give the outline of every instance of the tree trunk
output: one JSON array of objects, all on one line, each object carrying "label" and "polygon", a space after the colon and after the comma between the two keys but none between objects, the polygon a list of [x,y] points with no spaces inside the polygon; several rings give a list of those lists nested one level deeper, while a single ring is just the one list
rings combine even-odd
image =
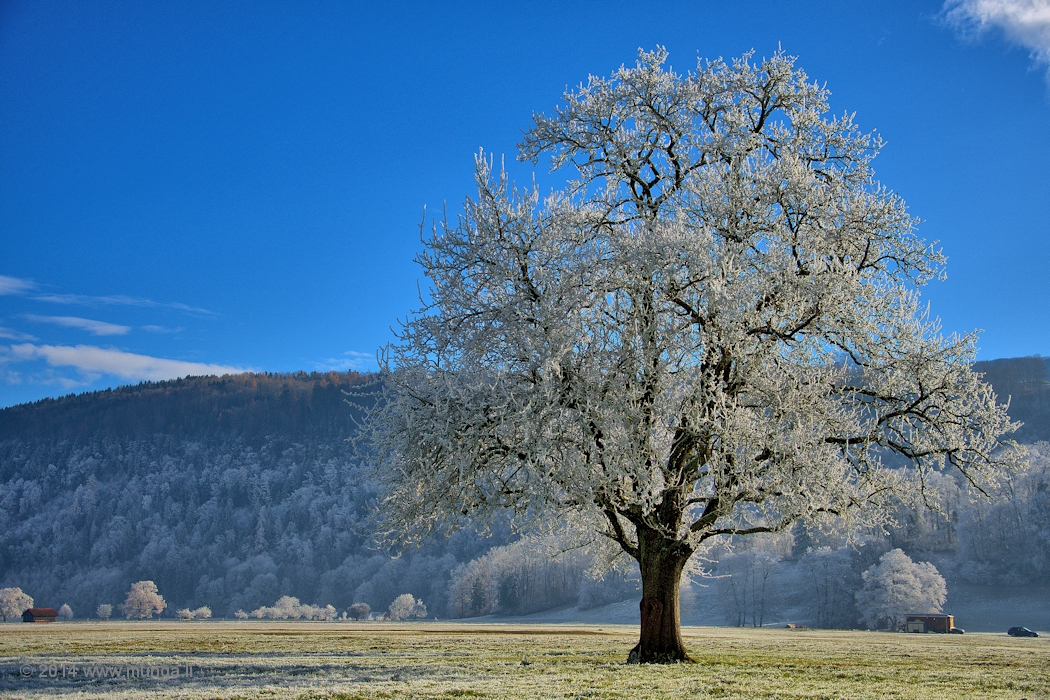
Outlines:
[{"label": "tree trunk", "polygon": [[639,560],[642,583],[642,598],[640,604],[640,640],[629,654],[628,663],[673,663],[690,660],[684,646],[681,634],[679,596],[681,576],[691,552],[684,551],[680,543],[666,540],[652,532],[639,532]]}]

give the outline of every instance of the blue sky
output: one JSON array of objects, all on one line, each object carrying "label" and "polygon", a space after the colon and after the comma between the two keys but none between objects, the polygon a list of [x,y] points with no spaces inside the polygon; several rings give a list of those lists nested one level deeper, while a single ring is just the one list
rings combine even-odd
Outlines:
[{"label": "blue sky", "polygon": [[[527,3],[169,2],[7,0],[0,5],[0,406],[144,380],[235,369],[276,371],[374,368],[375,349],[392,339],[390,328],[417,305],[419,226],[424,212],[455,211],[472,187],[473,157],[479,147],[511,158],[533,111],[551,111],[566,88],[634,61],[638,49],[666,45],[673,68],[687,71],[699,57],[769,55],[781,44],[814,79],[830,87],[834,112],[853,111],[862,130],[877,130],[888,143],[874,164],[880,181],[906,198],[926,240],[939,240],[948,257],[948,280],[923,292],[947,332],[983,329],[979,359],[1050,353],[1050,166],[1050,0],[790,2],[531,2]],[[530,168],[514,165],[516,179],[528,182]]]}]

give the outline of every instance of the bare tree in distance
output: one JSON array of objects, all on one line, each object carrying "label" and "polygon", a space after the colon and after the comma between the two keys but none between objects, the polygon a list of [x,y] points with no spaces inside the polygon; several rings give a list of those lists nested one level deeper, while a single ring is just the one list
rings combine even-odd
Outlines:
[{"label": "bare tree in distance", "polygon": [[127,619],[144,619],[151,618],[155,614],[160,614],[167,607],[164,598],[159,593],[156,585],[153,581],[146,580],[133,583],[121,607],[122,611]]},{"label": "bare tree in distance", "polygon": [[562,192],[517,191],[484,153],[476,157],[478,193],[458,220],[437,225],[417,259],[429,280],[428,297],[380,358],[387,396],[370,417],[378,474],[387,489],[384,511],[390,532],[408,542],[510,509],[523,522],[569,521],[599,533],[639,563],[642,582],[640,639],[628,660],[667,663],[688,659],[680,631],[679,586],[692,554],[725,537],[784,531],[797,521],[843,520],[851,528],[885,522],[890,501],[906,482],[903,471],[883,464],[889,454],[911,465],[919,476],[953,467],[978,489],[991,490],[1002,472],[1021,463],[1001,438],[1015,429],[991,390],[971,369],[977,334],[944,336],[921,304],[916,288],[943,275],[944,257],[916,235],[904,202],[874,179],[872,164],[882,140],[857,129],[850,116],[828,116],[828,94],[780,51],[767,60],[699,61],[696,71],[681,75],[663,67],[668,54],[661,47],[607,78],[590,77],[550,116],[536,115],[520,146],[520,159],[571,169],[574,178]]},{"label": "bare tree in distance", "polygon": [[767,612],[772,612],[777,578],[775,574],[783,558],[783,553],[767,543],[756,543],[757,546],[739,551],[728,552],[719,556],[719,573],[723,575],[717,581],[726,605],[726,610],[736,626],[743,627],[749,624],[753,627],[764,627]]},{"label": "bare tree in distance", "polygon": [[807,608],[812,616],[816,627],[829,628],[848,628],[854,625],[857,617],[854,605],[854,590],[851,586],[854,576],[851,557],[851,548],[843,546],[835,550],[827,545],[816,549],[811,548],[799,559],[799,565],[805,575]]},{"label": "bare tree in distance", "polygon": [[96,608],[95,612],[97,617],[101,620],[105,621],[110,619],[112,612],[113,606],[109,604],[99,604]]},{"label": "bare tree in distance", "polygon": [[34,600],[17,587],[10,587],[8,588],[0,589],[0,615],[6,623],[9,618],[18,618],[28,609],[34,606]]}]

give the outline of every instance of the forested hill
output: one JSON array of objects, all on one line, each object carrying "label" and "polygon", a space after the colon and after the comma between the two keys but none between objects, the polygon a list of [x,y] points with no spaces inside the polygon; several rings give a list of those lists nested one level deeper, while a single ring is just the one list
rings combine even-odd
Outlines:
[{"label": "forested hill", "polygon": [[442,615],[449,570],[491,547],[468,533],[397,559],[375,550],[369,527],[376,496],[347,439],[353,435],[363,407],[372,400],[376,376],[352,373],[295,373],[200,377],[126,387],[0,409],[0,587],[19,586],[43,605],[69,603],[80,617],[100,603],[119,603],[132,581],[153,579],[172,607],[209,605],[218,616],[271,604],[281,595],[296,595],[305,603],[334,604],[341,609],[361,600],[382,611],[398,593],[411,592]]},{"label": "forested hill", "polygon": [[253,443],[275,433],[292,438],[346,438],[354,432],[355,404],[368,403],[368,386],[376,376],[351,372],[308,373],[300,372],[294,374],[250,373],[220,377],[193,377],[161,382],[151,382],[20,405],[0,410],[0,440],[58,438],[76,441],[104,434],[124,438],[144,438],[159,433],[172,437],[201,440],[218,435],[237,436]]},{"label": "forested hill", "polygon": [[1010,401],[1009,415],[1014,419],[1025,424],[1014,436],[1019,442],[1032,443],[1039,441],[1050,441],[1050,357],[1036,356],[993,360],[975,363],[974,370],[984,374],[984,380],[991,384],[1001,402]]}]

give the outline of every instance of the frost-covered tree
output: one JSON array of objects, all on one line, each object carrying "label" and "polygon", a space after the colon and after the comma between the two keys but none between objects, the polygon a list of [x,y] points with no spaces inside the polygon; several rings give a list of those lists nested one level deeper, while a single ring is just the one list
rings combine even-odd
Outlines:
[{"label": "frost-covered tree", "polygon": [[856,601],[862,622],[872,629],[882,628],[897,631],[903,626],[907,613],[940,613],[946,598],[946,583],[934,565],[928,562],[915,562],[900,549],[893,549],[883,554],[878,563],[873,565],[862,574],[863,586],[856,594]]},{"label": "frost-covered tree", "polygon": [[304,604],[299,606],[299,612],[303,619],[310,620],[316,620],[331,621],[336,619],[337,612],[335,608],[330,604],[323,607],[315,605]]},{"label": "frost-covered tree", "polygon": [[97,617],[101,620],[107,620],[111,618],[113,606],[109,604],[99,604],[96,608],[95,612]]},{"label": "frost-covered tree", "polygon": [[234,617],[239,620],[246,620],[249,618],[249,614],[239,608],[234,614]]},{"label": "frost-covered tree", "polygon": [[166,608],[166,604],[156,585],[153,581],[146,580],[133,583],[127,594],[125,603],[120,606],[127,619],[140,619],[152,618],[153,614],[160,614]]},{"label": "frost-covered tree", "polygon": [[421,600],[417,600],[409,592],[398,596],[390,605],[388,611],[388,615],[389,619],[397,621],[413,618],[421,618],[426,617],[427,613],[426,607]]},{"label": "frost-covered tree", "polygon": [[272,607],[263,606],[252,611],[249,616],[257,618],[282,619],[294,619],[321,620],[330,621],[335,619],[337,614],[335,607],[329,604],[324,607],[301,603],[298,598],[291,596],[281,596]]},{"label": "frost-covered tree", "polygon": [[73,612],[71,608],[68,604],[63,604],[58,611],[58,617],[65,620],[70,620],[74,618]]},{"label": "frost-covered tree", "polygon": [[1029,467],[1026,473],[1004,481],[1001,490],[1002,497],[995,502],[959,498],[958,505],[960,540],[956,558],[960,576],[976,583],[999,583],[1009,585],[1040,584],[1050,577],[1050,444],[1042,442],[1029,447]]},{"label": "frost-covered tree", "polygon": [[279,598],[272,607],[262,606],[256,609],[251,612],[251,617],[259,618],[280,619],[300,619],[303,615],[303,607],[298,598],[293,596],[286,595]]},{"label": "frost-covered tree", "polygon": [[554,115],[538,115],[519,146],[522,160],[550,156],[553,169],[569,168],[573,178],[565,189],[541,198],[537,188],[518,192],[483,153],[477,159],[477,198],[467,200],[460,220],[436,227],[418,260],[430,282],[424,306],[404,323],[382,360],[387,398],[371,420],[390,524],[407,539],[460,526],[466,516],[480,520],[503,508],[547,522],[568,517],[597,531],[639,562],[642,584],[641,635],[630,659],[648,662],[686,659],[679,622],[679,585],[691,556],[718,538],[784,530],[800,519],[843,517],[855,525],[880,521],[903,473],[883,464],[891,452],[922,474],[951,466],[982,488],[1016,462],[1000,441],[1013,427],[990,389],[971,371],[976,335],[942,336],[937,321],[925,315],[916,288],[942,275],[943,255],[918,237],[903,201],[874,179],[872,161],[882,141],[857,129],[850,116],[828,116],[828,90],[812,82],[783,52],[756,64],[751,57],[703,62],[688,75],[665,69],[666,51],[642,53],[637,64],[569,91]]},{"label": "frost-covered tree", "polygon": [[518,615],[525,615],[574,602],[580,598],[581,585],[595,562],[581,550],[566,551],[555,557],[551,553],[560,551],[566,545],[555,538],[535,538],[527,537],[505,546],[494,547],[481,557],[458,567],[453,571],[448,586],[449,614],[453,617],[469,617],[494,613]]},{"label": "frost-covered tree", "polygon": [[33,598],[24,593],[19,587],[10,587],[8,588],[0,589],[0,615],[6,623],[10,619],[19,618],[25,611],[33,606],[34,602]]},{"label": "frost-covered tree", "polygon": [[203,606],[193,610],[186,608],[180,609],[176,611],[176,616],[181,620],[186,621],[210,619],[212,616],[212,612],[209,606]]},{"label": "frost-covered tree", "polygon": [[366,603],[359,602],[351,605],[348,610],[350,617],[359,621],[368,619],[371,612],[370,606]]}]

